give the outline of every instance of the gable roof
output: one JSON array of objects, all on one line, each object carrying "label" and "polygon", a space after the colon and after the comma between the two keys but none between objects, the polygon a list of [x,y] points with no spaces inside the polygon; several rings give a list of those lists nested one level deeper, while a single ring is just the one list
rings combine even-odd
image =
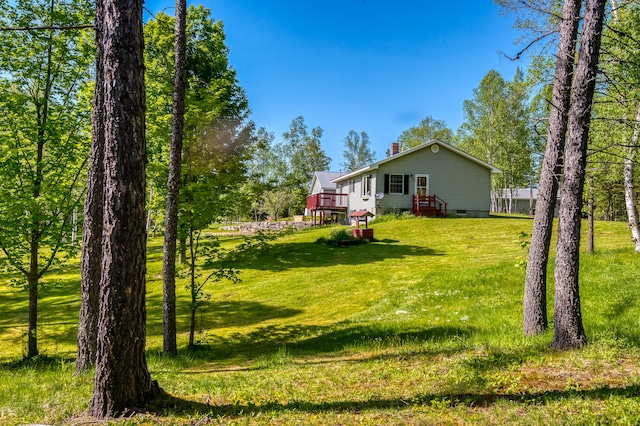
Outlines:
[{"label": "gable roof", "polygon": [[476,163],[491,170],[491,174],[498,174],[503,172],[496,167],[489,164],[461,150],[439,140],[434,139],[402,152],[385,158],[385,159],[378,161],[358,170],[345,174],[333,179],[333,184],[361,174],[370,170],[378,169],[380,165],[411,154],[436,144]]},{"label": "gable roof", "polygon": [[332,181],[340,176],[345,174],[345,172],[325,172],[315,171],[310,188],[313,188],[316,180],[322,189],[335,190],[337,185]]}]

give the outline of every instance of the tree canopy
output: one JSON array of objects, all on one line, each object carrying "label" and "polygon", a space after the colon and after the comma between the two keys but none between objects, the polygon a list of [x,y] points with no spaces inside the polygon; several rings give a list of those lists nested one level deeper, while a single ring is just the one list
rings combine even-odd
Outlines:
[{"label": "tree canopy", "polygon": [[419,124],[411,127],[401,133],[397,140],[400,150],[405,150],[436,139],[446,143],[452,143],[454,140],[454,136],[453,131],[449,128],[444,120],[436,119],[429,115],[421,120]]},{"label": "tree canopy", "polygon": [[341,163],[341,167],[348,172],[356,170],[365,166],[375,161],[375,152],[371,151],[369,137],[366,132],[357,133],[357,132],[351,129],[345,138],[344,137],[345,149],[343,152],[345,162]]},{"label": "tree canopy", "polygon": [[[40,278],[66,255],[76,254],[78,240],[73,233],[79,225],[78,209],[82,201],[86,159],[89,147],[91,103],[90,92],[90,69],[93,59],[93,51],[88,30],[13,31],[5,33],[0,48],[0,178],[0,248],[5,253],[0,258],[0,264],[9,270],[21,274],[17,282],[29,291],[29,338],[27,354],[30,358],[38,353],[36,335],[38,287]],[[19,0],[0,9],[0,26],[23,25],[34,26],[75,24],[79,20],[90,21],[91,7],[90,2],[38,1]]]},{"label": "tree canopy", "polygon": [[497,71],[491,69],[483,78],[478,86],[473,92],[473,98],[464,101],[463,107],[465,120],[458,130],[458,146],[467,152],[501,169],[502,173],[493,179],[492,211],[511,211],[499,202],[505,192],[530,183],[533,145],[534,138],[532,134],[529,119],[528,88],[522,73],[519,69],[511,82],[505,81]]}]

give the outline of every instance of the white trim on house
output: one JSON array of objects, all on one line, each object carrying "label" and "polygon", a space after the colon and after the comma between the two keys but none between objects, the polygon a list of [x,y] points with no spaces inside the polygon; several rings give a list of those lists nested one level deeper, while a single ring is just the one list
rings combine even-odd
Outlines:
[{"label": "white trim on house", "polygon": [[366,174],[362,176],[362,183],[361,188],[362,186],[362,191],[361,195],[363,199],[367,199],[372,196],[372,184],[371,186],[372,180],[371,175],[366,175]]},{"label": "white trim on house", "polygon": [[332,180],[333,183],[337,183],[359,175],[368,171],[377,170],[380,165],[397,159],[433,145],[436,144],[476,163],[490,169],[492,174],[499,174],[503,173],[500,169],[450,145],[441,141],[435,139],[391,156],[360,169],[340,176]]},{"label": "white trim on house", "polygon": [[[415,177],[414,188],[414,192],[412,193],[419,195],[428,195],[429,193],[429,174],[416,174]],[[420,185],[421,178],[425,178],[425,182],[424,185]],[[424,194],[420,194],[419,188],[423,188],[425,189]],[[436,146],[438,145],[433,145]]]},{"label": "white trim on house", "polygon": [[346,174],[343,172],[332,172],[316,171],[313,176],[311,184],[309,188],[308,195],[313,195],[314,191],[317,192],[336,192],[336,184],[332,181],[339,176]]},{"label": "white trim on house", "polygon": [[404,195],[408,188],[404,187],[405,183],[404,174],[393,173],[389,173],[389,183],[388,194],[393,195]]}]

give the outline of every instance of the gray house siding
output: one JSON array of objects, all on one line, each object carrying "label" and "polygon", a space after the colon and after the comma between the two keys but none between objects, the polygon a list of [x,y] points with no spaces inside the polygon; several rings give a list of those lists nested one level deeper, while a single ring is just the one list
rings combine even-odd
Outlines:
[{"label": "gray house siding", "polygon": [[[348,180],[338,184],[338,190],[340,193],[349,194],[349,204],[348,208],[349,212],[360,210],[366,210],[375,213],[376,199],[375,200],[376,176],[375,170],[352,177]],[[371,175],[371,181],[372,193],[368,196],[363,195],[363,191],[362,180],[365,175]]]},{"label": "gray house siding", "polygon": [[[348,211],[367,210],[376,215],[393,212],[412,211],[417,182],[427,183],[426,193],[437,196],[447,204],[447,213],[460,216],[485,217],[489,215],[491,200],[491,173],[500,173],[500,170],[447,144],[434,140],[367,166],[357,171],[336,178],[332,181],[337,184],[337,191],[348,195]],[[363,178],[369,179],[371,189],[369,195],[363,195]],[[385,194],[381,199],[376,199],[376,193]],[[426,175],[427,179],[420,179],[420,175]]]},{"label": "gray house siding", "polygon": [[323,189],[318,179],[313,179],[312,186],[310,191],[309,194],[315,194],[325,192],[334,192],[334,190],[328,189]]},{"label": "gray house siding", "polygon": [[339,177],[345,173],[339,172],[315,172],[312,181],[309,192],[309,195],[320,193],[336,193],[336,184],[332,180]]},{"label": "gray house siding", "polygon": [[412,208],[412,198],[415,193],[415,174],[425,174],[429,176],[429,194],[435,194],[447,203],[448,213],[472,216],[488,216],[490,207],[491,170],[444,148],[435,153],[428,149],[423,149],[415,153],[384,164],[380,165],[377,171],[378,175],[376,192],[384,192],[384,174],[391,174],[409,175],[408,184],[408,194],[393,194],[385,193],[383,199],[379,201],[378,213],[408,210]]}]

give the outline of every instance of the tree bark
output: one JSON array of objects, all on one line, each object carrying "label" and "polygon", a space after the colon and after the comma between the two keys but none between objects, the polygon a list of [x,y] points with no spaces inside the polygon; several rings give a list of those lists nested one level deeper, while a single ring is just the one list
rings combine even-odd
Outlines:
[{"label": "tree bark", "polygon": [[572,91],[568,139],[565,152],[565,171],[562,185],[555,272],[554,336],[552,347],[556,349],[571,349],[583,346],[587,341],[582,322],[579,291],[579,253],[582,200],[586,166],[587,148],[592,103],[596,80],[606,0],[587,0],[582,33],[580,40],[580,51]]},{"label": "tree bark", "polygon": [[624,177],[625,203],[628,219],[628,223],[632,236],[632,240],[634,244],[634,251],[640,254],[640,228],[638,222],[638,217],[637,202],[634,191],[634,164],[636,160],[636,152],[638,148],[638,144],[640,129],[640,104],[639,104],[630,145],[627,149],[627,154],[624,160]]},{"label": "tree bark", "polygon": [[[101,275],[103,218],[104,152],[104,95],[102,57],[102,33],[100,25],[96,30],[96,83],[94,95],[94,107],[92,117],[92,144],[88,166],[87,189],[84,207],[84,220],[81,265],[81,302],[78,331],[78,351],[76,361],[76,373],[80,373],[94,366],[96,361],[96,353],[99,305],[99,291]],[[103,18],[102,1],[96,0],[96,22],[101,22]]]},{"label": "tree bark", "polygon": [[177,356],[176,303],[175,280],[178,212],[180,188],[185,102],[186,70],[186,0],[176,0],[175,47],[175,73],[173,103],[172,141],[171,142],[165,225],[163,271],[163,326],[164,354],[170,356]]},{"label": "tree bark", "polygon": [[528,336],[543,332],[548,328],[546,293],[547,267],[554,214],[560,177],[562,173],[561,157],[564,150],[571,91],[576,41],[580,16],[581,0],[566,0],[563,7],[563,18],[560,28],[560,39],[554,79],[548,138],[541,170],[532,237],[527,264],[525,283],[523,314],[523,333]]},{"label": "tree bark", "polygon": [[[595,206],[594,197],[594,190],[593,185],[590,185],[588,195],[588,205],[587,210],[588,228],[587,239],[588,237],[587,248],[587,252],[592,255],[595,251],[594,238],[595,240],[594,227],[594,210]],[[591,179],[591,183],[593,183],[593,179]]]},{"label": "tree bark", "polygon": [[[37,246],[33,246],[34,242],[32,237],[31,246],[31,261],[30,272],[28,278],[29,309],[28,320],[27,356],[27,358],[33,358],[38,355],[37,332],[38,302],[38,282],[37,271],[36,269],[34,274],[33,264],[35,261],[37,269],[37,263],[38,258],[37,251]],[[34,250],[36,251],[35,256],[34,255]]]},{"label": "tree bark", "polygon": [[[634,191],[634,165],[636,158],[636,152],[638,148],[638,143],[640,128],[640,103],[639,103],[633,130],[631,141],[627,149],[627,154],[624,160],[624,179],[625,205],[628,219],[628,223],[632,236],[632,241],[634,245],[634,251],[640,254],[640,228],[638,224],[638,217],[637,202]],[[611,0],[612,8],[612,14],[616,23],[619,19],[618,10],[618,4],[616,0]],[[624,99],[626,102],[626,95]]]},{"label": "tree bark", "polygon": [[[38,355],[37,332],[38,304],[39,273],[38,266],[41,226],[40,221],[40,212],[36,211],[32,213],[32,219],[30,237],[30,263],[28,277],[27,275],[29,297],[27,351],[27,358],[32,358]],[[33,199],[37,200],[40,196],[43,177],[42,165],[44,146],[44,126],[46,122],[46,114],[45,117],[40,116],[39,125],[40,128],[38,133],[36,175],[34,181]]]},{"label": "tree bark", "polygon": [[180,265],[184,262],[186,262],[187,256],[187,240],[186,236],[183,236],[179,238],[179,255],[178,264]]},{"label": "tree bark", "polygon": [[190,270],[190,287],[191,299],[190,318],[189,347],[195,347],[195,342],[196,317],[198,298],[197,284],[195,280],[195,254],[196,256],[194,245],[196,244],[194,240],[194,231],[193,226],[190,226],[189,237],[190,261],[191,261],[189,266]]},{"label": "tree bark", "polygon": [[142,18],[142,0],[103,0],[103,19],[95,23],[104,36],[102,54],[104,94],[104,208],[102,273],[100,285],[100,310],[98,326],[96,369],[93,396],[89,405],[89,414],[100,418],[121,415],[128,411],[144,407],[159,390],[156,382],[152,381],[147,366],[145,354],[146,311],[145,306],[146,241],[145,222],[145,165],[146,161],[145,142],[145,105]]}]

